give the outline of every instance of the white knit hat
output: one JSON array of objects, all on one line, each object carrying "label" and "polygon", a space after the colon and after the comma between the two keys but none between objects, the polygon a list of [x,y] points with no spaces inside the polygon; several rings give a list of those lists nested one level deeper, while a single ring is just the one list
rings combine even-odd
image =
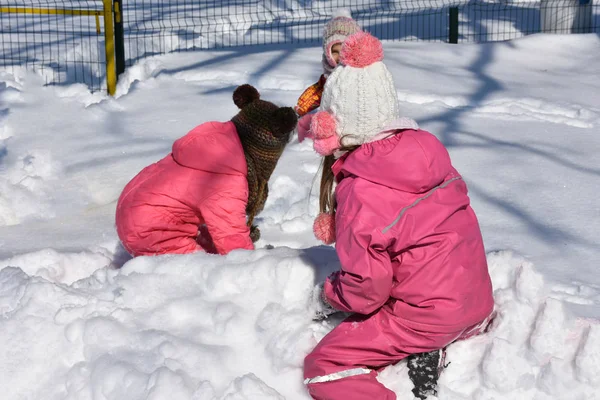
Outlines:
[{"label": "white knit hat", "polygon": [[320,109],[332,115],[335,119],[335,131],[343,146],[359,145],[372,141],[383,131],[397,129],[418,129],[418,125],[412,120],[405,118],[401,119],[397,94],[393,79],[391,74],[383,62],[383,50],[380,40],[365,32],[360,32],[350,36],[344,41],[340,56],[340,65],[331,73],[326,82],[321,100]]}]

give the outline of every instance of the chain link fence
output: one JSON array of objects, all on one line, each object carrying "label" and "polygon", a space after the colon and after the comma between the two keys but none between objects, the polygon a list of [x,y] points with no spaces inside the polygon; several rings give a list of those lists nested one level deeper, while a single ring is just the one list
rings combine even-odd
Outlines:
[{"label": "chain link fence", "polygon": [[104,33],[103,2],[96,0],[86,0],[74,2],[67,2],[59,0],[43,0],[24,3],[16,1],[8,2],[3,1],[0,5],[0,69],[14,73],[17,68],[26,68],[38,72],[47,84],[82,83],[97,91],[102,87],[106,72],[105,66],[106,60],[104,46],[105,40]]},{"label": "chain link fence", "polygon": [[[339,0],[335,1],[279,0],[124,0],[118,4],[114,5],[122,9],[122,41],[118,35],[116,46],[124,48],[124,59],[120,62],[130,66],[143,57],[174,52],[240,46],[276,44],[320,44],[323,26],[337,8],[347,8],[363,28],[383,40],[428,41],[460,43],[510,40],[534,33],[579,33],[600,32],[600,7],[589,0],[481,1],[437,0]],[[96,13],[102,10],[102,0],[10,0],[13,4],[0,5],[0,49],[2,53],[1,70],[24,66],[41,71],[48,84],[81,82],[96,90],[105,89],[104,77],[106,73],[105,38],[101,33],[104,21]],[[39,9],[60,11],[32,12]]]}]

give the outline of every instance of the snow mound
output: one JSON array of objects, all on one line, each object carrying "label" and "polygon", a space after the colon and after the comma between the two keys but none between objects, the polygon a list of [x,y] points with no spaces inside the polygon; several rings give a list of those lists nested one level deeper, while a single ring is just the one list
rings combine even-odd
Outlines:
[{"label": "snow mound", "polygon": [[78,253],[65,253],[59,252],[53,249],[45,249],[38,251],[16,256],[5,260],[0,260],[0,268],[18,266],[25,273],[32,276],[38,276],[50,282],[55,283],[71,284],[78,280],[89,277],[97,270],[112,265],[112,255],[105,251],[103,252],[99,251],[93,252],[89,251]]},{"label": "snow mound", "polygon": [[[4,378],[0,386],[7,398],[116,399],[291,399],[308,398],[302,383],[303,356],[340,320],[312,323],[311,291],[315,283],[339,267],[333,248],[323,246],[300,250],[281,248],[250,252],[238,250],[225,257],[197,254],[134,258],[118,270],[100,266],[109,262],[108,256],[96,253],[63,254],[38,252],[2,262],[0,273],[0,314],[2,322],[0,356],[5,360]],[[561,301],[551,298],[542,277],[531,264],[507,251],[488,255],[499,315],[489,334],[448,346],[448,366],[440,380],[439,399],[593,399],[600,383],[600,323],[576,319],[566,311]],[[405,361],[386,369],[379,378],[402,398],[412,399]],[[88,274],[83,280],[63,273],[79,269]]]},{"label": "snow mound", "polygon": [[[70,270],[91,269],[104,262],[99,254],[50,255],[50,260],[39,253],[21,256],[1,263],[8,266],[0,270],[0,314],[3,325],[0,335],[0,355],[5,361],[4,379],[0,385],[7,398],[130,399],[161,399],[168,395],[172,399],[209,399],[216,393],[223,399],[265,398],[282,399],[281,393],[302,393],[301,368],[304,356],[315,344],[308,301],[317,276],[311,257],[321,252],[331,255],[331,249],[238,252],[223,257],[200,254],[184,256],[144,257],[131,260],[119,270],[102,268],[85,278],[69,284],[62,283],[49,270],[68,261]],[[298,382],[294,387],[289,387],[289,381]],[[294,378],[281,380],[282,375]]]}]

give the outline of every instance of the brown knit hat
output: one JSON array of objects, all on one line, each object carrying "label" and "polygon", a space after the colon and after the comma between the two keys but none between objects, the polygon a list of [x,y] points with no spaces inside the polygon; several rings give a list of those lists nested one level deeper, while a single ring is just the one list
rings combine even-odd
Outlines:
[{"label": "brown knit hat", "polygon": [[[253,219],[263,208],[268,195],[268,181],[297,123],[297,116],[292,107],[279,107],[271,102],[260,100],[260,95],[256,88],[247,83],[236,88],[233,94],[233,102],[242,110],[231,120],[235,125],[243,147],[248,167],[248,175],[249,197],[246,212],[248,216],[248,225],[252,227]],[[253,227],[253,240],[258,240],[258,230]]]}]

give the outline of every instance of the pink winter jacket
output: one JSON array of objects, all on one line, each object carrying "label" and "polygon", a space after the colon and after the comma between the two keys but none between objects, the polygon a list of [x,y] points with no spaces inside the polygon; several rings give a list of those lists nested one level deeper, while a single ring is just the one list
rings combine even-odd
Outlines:
[{"label": "pink winter jacket", "polygon": [[452,165],[446,149],[432,134],[421,130],[404,130],[389,138],[366,144],[339,159],[332,168],[337,180],[336,247],[342,269],[328,278],[324,286],[326,300],[337,309],[349,312],[369,314],[383,307],[414,329],[429,332],[455,332],[480,322],[493,311],[492,290],[480,228],[470,204],[466,185]]},{"label": "pink winter jacket", "polygon": [[234,249],[254,249],[246,222],[246,208],[248,197],[247,166],[242,146],[234,124],[230,122],[208,122],[196,127],[185,136],[174,142],[171,153],[161,160],[145,168],[126,185],[118,201],[116,216],[117,231],[125,248],[134,255],[147,255],[171,253],[185,253],[202,249],[195,241],[199,225],[206,224],[217,252],[224,255]]}]

